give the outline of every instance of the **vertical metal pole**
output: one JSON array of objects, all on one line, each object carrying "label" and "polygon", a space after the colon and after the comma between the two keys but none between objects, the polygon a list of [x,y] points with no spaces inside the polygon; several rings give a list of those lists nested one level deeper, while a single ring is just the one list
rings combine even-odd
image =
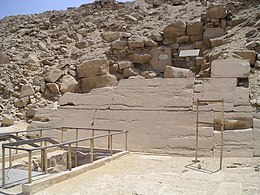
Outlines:
[{"label": "vertical metal pole", "polygon": [[108,132],[108,151],[110,148],[110,129]]},{"label": "vertical metal pole", "polygon": [[11,168],[12,162],[12,153],[10,152],[12,152],[10,148],[9,150],[9,168]]},{"label": "vertical metal pole", "polygon": [[129,149],[128,148],[128,141],[127,143],[128,139],[128,132],[126,130],[125,135],[125,150]]},{"label": "vertical metal pole", "polygon": [[224,98],[222,101],[222,118],[221,133],[221,147],[220,162],[220,170],[222,170],[222,166],[223,156],[223,139],[224,141],[223,134],[225,122],[224,119]]},{"label": "vertical metal pole", "polygon": [[45,150],[41,149],[41,168],[43,172],[44,170],[44,151]]},{"label": "vertical metal pole", "polygon": [[2,147],[2,188],[5,187],[5,149],[6,148]]},{"label": "vertical metal pole", "polygon": [[[92,133],[92,137],[96,136],[95,135],[95,130],[93,128]],[[94,143],[94,138],[93,140],[93,145]]]},{"label": "vertical metal pole", "polygon": [[[18,150],[16,149],[15,153],[18,154]],[[16,137],[18,137],[18,133],[16,133]]]},{"label": "vertical metal pole", "polygon": [[61,130],[61,144],[64,140],[64,136],[63,127]]},{"label": "vertical metal pole", "polygon": [[[40,138],[42,138],[43,137],[42,130],[40,130]],[[40,143],[41,147],[42,145],[42,140]]]},{"label": "vertical metal pole", "polygon": [[46,175],[48,172],[48,167],[47,154],[47,149],[43,149],[43,153],[44,153],[43,157],[44,161],[44,171]]},{"label": "vertical metal pole", "polygon": [[94,160],[94,153],[93,155],[94,151],[94,139],[92,139],[94,138],[90,139],[90,160],[92,164]]},{"label": "vertical metal pole", "polygon": [[[12,151],[10,147],[9,149],[9,168],[11,168],[12,162]],[[11,143],[11,138],[9,138],[9,143]]]},{"label": "vertical metal pole", "polygon": [[113,154],[112,141],[112,135],[110,135],[110,151],[111,157]]},{"label": "vertical metal pole", "polygon": [[31,183],[32,181],[32,151],[28,151],[28,182]]},{"label": "vertical metal pole", "polygon": [[196,119],[196,151],[195,158],[195,162],[198,162],[198,125],[199,111],[199,99],[197,99],[197,104]]},{"label": "vertical metal pole", "polygon": [[73,169],[72,168],[72,161],[71,157],[72,159],[71,150],[71,144],[68,144],[68,154],[67,165],[69,170]]},{"label": "vertical metal pole", "polygon": [[[80,130],[76,129],[76,140],[80,139],[79,138],[79,131]],[[76,147],[78,147],[78,142],[76,142]]]}]

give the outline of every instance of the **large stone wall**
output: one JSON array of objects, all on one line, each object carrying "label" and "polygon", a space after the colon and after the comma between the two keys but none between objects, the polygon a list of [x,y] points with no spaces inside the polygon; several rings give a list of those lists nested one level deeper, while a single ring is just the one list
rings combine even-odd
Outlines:
[{"label": "large stone wall", "polygon": [[[121,80],[117,87],[113,87],[96,89],[87,94],[80,94],[66,93],[60,100],[61,108],[54,110],[39,110],[36,117],[40,120],[49,122],[34,121],[32,127],[40,127],[66,125],[72,126],[125,129],[129,131],[129,148],[134,151],[168,153],[189,156],[194,155],[195,147],[196,98],[227,99],[225,106],[226,129],[224,135],[224,156],[244,156],[248,157],[259,156],[259,150],[258,143],[260,138],[258,134],[258,119],[254,119],[254,129],[253,126],[253,114],[252,110],[245,112],[236,111],[234,104],[236,98],[237,78],[209,78],[195,81],[194,78],[174,78],[172,79],[148,79],[150,80],[139,79]],[[200,155],[209,156],[219,156],[220,140],[220,132],[218,128],[211,125],[199,127],[199,143]],[[213,123],[220,119],[220,115],[221,105],[204,105],[200,107],[199,120],[206,122]],[[119,148],[121,137],[114,138],[114,146]],[[73,139],[73,136],[67,136],[67,138]],[[200,87],[196,86],[199,82]]]}]

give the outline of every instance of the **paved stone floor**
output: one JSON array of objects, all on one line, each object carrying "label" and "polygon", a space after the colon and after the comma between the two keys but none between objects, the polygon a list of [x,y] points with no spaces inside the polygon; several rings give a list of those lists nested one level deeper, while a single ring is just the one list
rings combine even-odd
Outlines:
[{"label": "paved stone floor", "polygon": [[[235,195],[246,194],[255,195],[260,194],[260,173],[254,169],[260,165],[260,158],[225,158],[223,165],[224,169],[219,171],[219,158],[201,158],[199,163],[192,163],[193,158],[187,157],[163,156],[144,154],[131,153],[94,170],[87,172],[69,180],[57,184],[35,194],[38,195],[83,195],[87,194],[92,195],[138,195],[198,195]],[[11,193],[17,193],[17,189],[9,189],[3,192]]]}]

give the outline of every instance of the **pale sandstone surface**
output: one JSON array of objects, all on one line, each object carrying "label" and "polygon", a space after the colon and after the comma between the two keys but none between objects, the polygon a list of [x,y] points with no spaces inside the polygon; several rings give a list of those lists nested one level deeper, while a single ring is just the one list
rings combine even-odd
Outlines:
[{"label": "pale sandstone surface", "polygon": [[[254,167],[259,165],[259,159],[235,158],[224,158],[224,170],[213,173],[209,173],[216,171],[219,167],[219,158],[202,158],[200,164],[202,169],[198,169],[198,163],[193,165],[193,169],[185,167],[192,164],[192,158],[188,158],[167,156],[161,156],[137,154],[130,154],[103,166],[66,181],[54,185],[36,194],[37,195],[50,194],[48,195],[69,194],[142,194],[146,195],[155,194],[189,194],[198,195],[204,194],[225,195],[260,194],[260,179],[259,172],[255,172]],[[227,166],[233,166],[237,168],[227,168]],[[204,168],[208,171],[203,172]]]}]

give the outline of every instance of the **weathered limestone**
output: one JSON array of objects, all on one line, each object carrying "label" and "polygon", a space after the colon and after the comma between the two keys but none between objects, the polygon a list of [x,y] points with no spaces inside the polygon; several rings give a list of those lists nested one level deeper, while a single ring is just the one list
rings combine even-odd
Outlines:
[{"label": "weathered limestone", "polygon": [[208,47],[212,46],[210,44],[210,39],[220,37],[224,35],[225,35],[225,30],[221,28],[208,28],[204,31],[203,36],[203,38],[205,43],[207,47]]},{"label": "weathered limestone", "polygon": [[179,36],[186,35],[186,23],[182,21],[178,20],[179,21],[176,21],[167,26],[164,30],[164,38],[175,38]]},{"label": "weathered limestone", "polygon": [[249,96],[249,88],[239,87],[236,88],[236,93],[234,103],[235,106],[244,105],[248,105],[246,106],[250,105]]},{"label": "weathered limestone", "polygon": [[58,84],[54,83],[47,83],[46,85],[47,87],[54,96],[57,96],[59,93],[59,88]]},{"label": "weathered limestone", "polygon": [[116,77],[110,74],[105,74],[107,75],[97,76],[85,78],[80,79],[80,82],[81,92],[86,93],[91,91],[92,89],[97,88],[104,87],[113,86],[117,85],[117,81]]},{"label": "weathered limestone", "polygon": [[45,78],[46,81],[51,83],[55,83],[63,74],[63,71],[58,69],[55,69],[51,71]]},{"label": "weathered limestone", "polygon": [[219,59],[221,60],[216,60],[212,61],[211,70],[211,77],[228,77],[247,78],[250,74],[250,65],[248,61],[237,59]]},{"label": "weathered limestone", "polygon": [[116,40],[120,38],[120,33],[118,32],[114,32],[108,31],[110,32],[105,32],[103,33],[103,37],[106,41],[111,42]]},{"label": "weathered limestone", "polygon": [[62,107],[63,108],[67,106],[77,106],[77,108],[83,108],[87,110],[91,109],[95,110],[96,109],[108,109],[112,103],[112,102],[114,95],[114,88],[96,88],[98,89],[94,89],[89,93],[84,94],[72,93],[66,93],[61,97],[59,99],[59,103]]},{"label": "weathered limestone", "polygon": [[78,89],[78,83],[75,78],[70,75],[66,75],[62,77],[61,81],[60,90],[62,93],[71,92],[76,92]]},{"label": "weathered limestone", "polygon": [[189,22],[187,25],[187,33],[188,35],[197,36],[202,35],[203,31],[203,23],[201,22]]},{"label": "weathered limestone", "polygon": [[93,59],[95,60],[90,60],[83,62],[79,67],[78,65],[77,70],[78,78],[83,78],[96,76],[100,76],[105,75],[109,73],[109,64],[107,60],[105,59]]},{"label": "weathered limestone", "polygon": [[127,41],[123,41],[118,40],[114,41],[113,41],[111,45],[111,48],[114,49],[121,50],[127,47],[128,44]]},{"label": "weathered limestone", "polygon": [[118,63],[119,69],[131,68],[133,66],[131,62],[129,61],[121,61],[119,62]]},{"label": "weathered limestone", "polygon": [[23,85],[20,92],[20,98],[21,98],[28,96],[36,94],[35,93],[35,92],[31,84],[26,84],[28,85]]},{"label": "weathered limestone", "polygon": [[2,126],[10,126],[14,124],[14,120],[11,116],[7,115],[4,115],[2,119]]},{"label": "weathered limestone", "polygon": [[150,54],[146,53],[142,54],[134,53],[133,54],[129,54],[128,57],[132,62],[137,63],[142,63],[140,64],[145,63],[149,63],[151,61],[152,57]]},{"label": "weathered limestone", "polygon": [[235,78],[207,78],[209,79],[205,79],[201,85],[201,87],[197,89],[199,93],[195,93],[194,96],[194,100],[198,99],[196,98],[203,99],[210,99],[215,100],[213,99],[219,100],[224,98],[225,103],[233,103],[235,98],[236,87],[237,83],[237,79]]},{"label": "weathered limestone", "polygon": [[253,134],[254,140],[253,138],[254,148],[254,156],[260,157],[260,119],[256,118],[254,118],[253,123]]},{"label": "weathered limestone", "polygon": [[256,60],[256,55],[255,51],[235,51],[237,52],[233,52],[236,54],[247,60],[249,60],[250,64],[253,65],[255,64]]},{"label": "weathered limestone", "polygon": [[0,53],[0,64],[5,64],[9,63],[10,59],[6,54],[7,53],[1,52]]},{"label": "weathered limestone", "polygon": [[74,45],[79,49],[83,49],[88,47],[88,43],[85,41],[81,41],[79,42],[78,42]]},{"label": "weathered limestone", "polygon": [[29,97],[27,96],[28,97],[24,97],[16,100],[14,104],[16,106],[14,107],[20,108],[24,108],[29,102]]},{"label": "weathered limestone", "polygon": [[214,5],[208,9],[206,13],[206,17],[209,18],[218,19],[222,19],[226,17],[227,13],[227,9],[222,5]]},{"label": "weathered limestone", "polygon": [[[244,157],[253,157],[254,146],[253,143],[253,130],[251,129],[247,129],[243,130],[235,130],[225,131],[224,134],[224,156],[229,157],[233,157],[237,156]],[[221,137],[221,133],[216,131],[214,131],[214,153],[219,153],[220,147]]]},{"label": "weathered limestone", "polygon": [[151,65],[153,69],[158,70],[162,72],[165,70],[166,66],[171,66],[172,62],[172,58],[171,49],[170,47],[157,47],[159,48],[154,48],[150,51],[152,58],[150,62]]},{"label": "weathered limestone", "polygon": [[187,69],[179,68],[170,66],[166,66],[164,73],[164,77],[167,78],[189,78],[193,76],[193,74],[191,70]]},{"label": "weathered limestone", "polygon": [[[124,109],[131,110],[135,109],[142,110],[169,110],[188,109],[192,107],[192,98],[193,78],[174,78],[172,79],[159,79],[147,80],[141,79],[121,80],[116,88],[114,100],[112,103],[111,109]],[[178,98],[181,96],[183,98]]]}]

